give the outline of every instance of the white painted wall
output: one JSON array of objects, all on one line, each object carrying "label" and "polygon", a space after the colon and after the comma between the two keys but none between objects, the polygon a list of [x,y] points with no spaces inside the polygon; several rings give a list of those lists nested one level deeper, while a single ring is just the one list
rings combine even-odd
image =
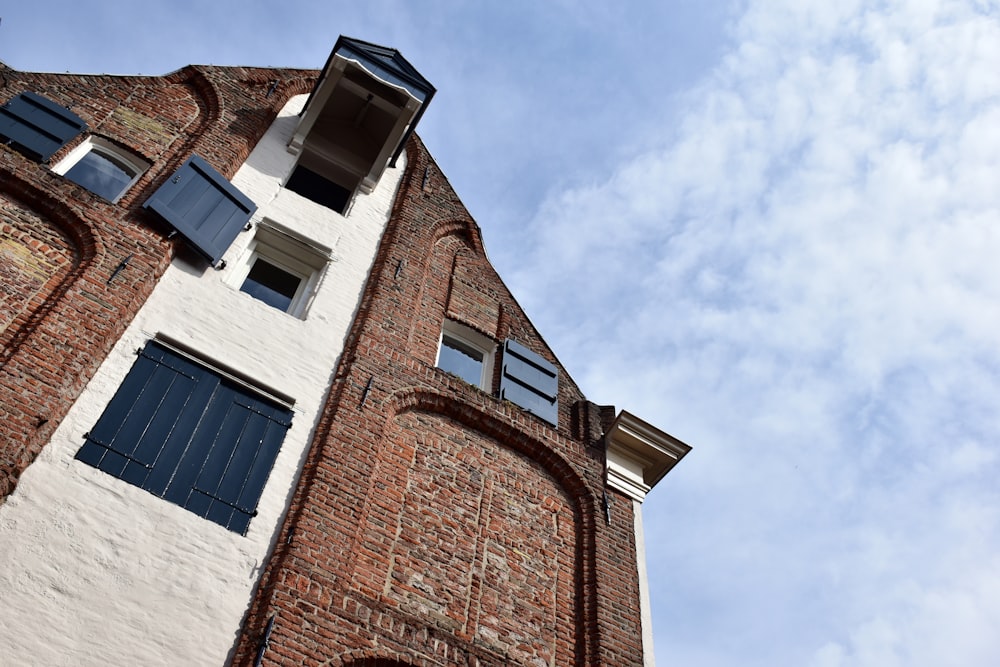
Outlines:
[{"label": "white painted wall", "polygon": [[655,667],[654,639],[646,557],[644,533],[642,518],[642,503],[638,500],[632,499],[633,506],[634,526],[636,545],[636,556],[639,586],[640,616],[642,636],[644,667]]},{"label": "white painted wall", "polygon": [[[227,273],[177,259],[164,275],[153,294],[36,460],[24,473],[15,492],[0,509],[0,665],[220,665],[226,662],[287,505],[398,187],[404,164],[386,170],[374,193],[359,196],[346,218],[279,187],[296,160],[285,148],[305,99],[304,95],[291,100],[232,181],[261,207],[254,219],[269,218],[333,250],[334,255],[304,321],[278,311],[228,285]],[[135,360],[134,351],[156,334],[169,336],[202,355],[295,399],[295,415],[246,536],[241,536],[74,459],[76,453]],[[254,234],[242,233],[224,257],[235,266]]]}]

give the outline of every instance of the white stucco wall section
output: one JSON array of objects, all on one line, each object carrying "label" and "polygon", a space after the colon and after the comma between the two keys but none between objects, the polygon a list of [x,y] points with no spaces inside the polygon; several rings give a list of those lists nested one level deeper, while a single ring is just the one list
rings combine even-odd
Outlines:
[{"label": "white stucco wall section", "polygon": [[[372,195],[359,195],[346,218],[279,187],[296,160],[286,149],[305,95],[292,99],[232,181],[260,206],[254,222],[267,218],[333,251],[332,257],[305,319],[298,319],[259,302],[227,282],[227,270],[216,271],[197,260],[178,257],[36,461],[24,472],[16,491],[0,509],[0,664],[20,665],[220,665],[226,662],[290,497],[389,214],[405,165],[386,170]],[[163,335],[294,400],[294,417],[245,538],[74,459],[86,432],[92,428],[135,360],[134,352],[155,335]],[[224,258],[232,268],[254,237],[251,231],[240,235]]]},{"label": "white stucco wall section", "polygon": [[639,585],[640,617],[641,621],[644,667],[655,667],[654,636],[652,625],[652,616],[646,557],[644,533],[642,518],[642,502],[632,499],[636,547],[636,555]]}]

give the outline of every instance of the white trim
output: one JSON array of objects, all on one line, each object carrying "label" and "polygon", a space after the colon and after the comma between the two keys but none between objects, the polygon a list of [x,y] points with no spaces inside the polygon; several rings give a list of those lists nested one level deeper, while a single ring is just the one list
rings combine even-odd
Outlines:
[{"label": "white trim", "polygon": [[632,503],[636,549],[636,557],[639,587],[640,617],[644,667],[655,667],[654,637],[652,623],[651,601],[649,588],[641,502],[633,499]]},{"label": "white trim", "polygon": [[258,224],[255,236],[239,259],[226,283],[239,291],[258,257],[299,278],[300,282],[286,313],[303,320],[328,264],[332,259],[332,250],[306,238],[270,220],[264,220]]},{"label": "white trim", "polygon": [[640,502],[656,483],[674,467],[692,448],[688,445],[627,412],[623,410],[605,435],[607,450],[607,485]]}]

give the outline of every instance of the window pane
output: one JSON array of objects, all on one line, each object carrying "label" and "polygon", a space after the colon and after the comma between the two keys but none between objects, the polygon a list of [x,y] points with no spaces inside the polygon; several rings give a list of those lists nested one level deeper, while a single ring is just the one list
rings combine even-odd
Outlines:
[{"label": "window pane", "polygon": [[84,187],[94,193],[110,201],[114,201],[125,189],[132,180],[135,173],[96,151],[91,150],[65,174],[66,178]]},{"label": "window pane", "polygon": [[274,265],[259,256],[251,268],[240,290],[280,310],[287,312],[299,287],[302,279],[297,276]]},{"label": "window pane", "polygon": [[484,353],[483,352],[458,340],[445,336],[442,341],[438,365],[442,369],[458,376],[470,384],[480,386],[482,379]]}]

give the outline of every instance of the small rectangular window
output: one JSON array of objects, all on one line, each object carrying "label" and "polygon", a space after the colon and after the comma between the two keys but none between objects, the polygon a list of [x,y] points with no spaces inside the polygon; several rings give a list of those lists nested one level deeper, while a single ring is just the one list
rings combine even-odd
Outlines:
[{"label": "small rectangular window", "polygon": [[264,221],[258,225],[254,239],[235,268],[229,282],[232,286],[272,307],[303,319],[330,258],[330,250],[302,238],[270,221]]},{"label": "small rectangular window", "polygon": [[350,200],[352,194],[351,190],[338,184],[326,177],[301,165],[297,165],[285,185],[286,189],[293,191],[314,202],[340,213],[344,212]]},{"label": "small rectangular window", "polygon": [[482,383],[484,352],[446,333],[442,338],[438,362],[440,368],[458,376],[470,384],[478,386]]},{"label": "small rectangular window", "polygon": [[443,370],[457,376],[469,384],[489,391],[492,383],[492,363],[495,344],[493,340],[466,326],[448,319],[444,324],[438,353],[437,366]]},{"label": "small rectangular window", "polygon": [[154,340],[139,351],[140,355],[75,457],[79,460],[238,533],[245,534],[292,419],[291,410],[238,381]]},{"label": "small rectangular window", "polygon": [[87,141],[76,148],[52,170],[78,184],[108,201],[115,202],[136,182],[149,165],[144,161],[132,155],[127,155],[124,150],[98,137],[90,137]]},{"label": "small rectangular window", "polygon": [[258,253],[252,260],[252,264],[246,278],[240,288],[242,292],[249,294],[275,308],[287,312],[299,293],[304,281],[305,277],[286,270],[275,262]]}]

